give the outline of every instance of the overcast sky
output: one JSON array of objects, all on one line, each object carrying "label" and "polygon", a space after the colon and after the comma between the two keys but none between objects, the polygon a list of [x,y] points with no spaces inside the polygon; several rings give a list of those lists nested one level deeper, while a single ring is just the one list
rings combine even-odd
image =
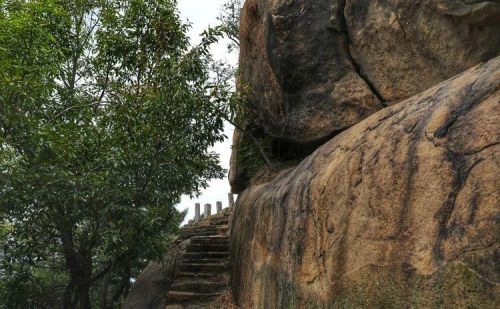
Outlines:
[{"label": "overcast sky", "polygon": [[[220,9],[226,0],[178,0],[178,5],[182,21],[189,21],[192,25],[189,34],[192,43],[195,44],[199,42],[200,35],[209,25],[214,26],[218,24],[217,18],[220,13]],[[215,213],[215,205],[216,201],[221,201],[224,208],[228,206],[227,197],[230,190],[226,172],[226,177],[221,180],[213,180],[208,187],[199,198],[191,200],[187,197],[183,197],[181,203],[176,207],[180,210],[188,209],[188,214],[185,221],[194,218],[194,203],[201,203],[203,212],[203,204],[212,203],[212,213]],[[227,171],[229,168],[229,163],[231,152],[231,140],[234,129],[228,124],[225,129],[225,134],[228,138],[225,142],[215,145],[213,151],[219,153],[221,164]],[[237,59],[237,54],[229,54],[226,47],[228,42],[222,42],[212,48],[212,52],[215,58],[236,65]]]}]

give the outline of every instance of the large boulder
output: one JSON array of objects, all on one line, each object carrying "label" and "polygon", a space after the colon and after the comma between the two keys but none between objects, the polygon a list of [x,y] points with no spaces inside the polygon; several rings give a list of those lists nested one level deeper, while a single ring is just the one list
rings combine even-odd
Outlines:
[{"label": "large boulder", "polygon": [[272,181],[252,186],[240,194],[234,210],[231,232],[232,284],[238,303],[246,308],[498,308],[500,288],[500,206],[500,61],[500,57],[469,70],[401,103],[384,109],[340,134],[318,149],[295,167],[283,171]]},{"label": "large boulder", "polygon": [[[500,55],[500,4],[496,1],[462,0],[293,0],[246,0],[242,13],[239,84],[241,88],[250,89],[249,106],[255,118],[247,122],[259,125],[266,136],[295,149],[314,149],[345,129],[350,127],[386,106],[394,104],[421,92],[479,63]],[[241,192],[250,177],[239,164],[237,156],[238,144],[233,146],[232,173],[233,192]]]},{"label": "large boulder", "polygon": [[246,0],[241,19],[240,82],[243,86],[249,85],[252,91],[249,100],[267,134],[273,137],[299,143],[309,143],[327,138],[340,131],[353,125],[383,107],[383,103],[397,101],[408,98],[481,62],[495,57],[500,52],[500,4],[492,1],[462,0],[426,0],[422,1],[406,0]]},{"label": "large boulder", "polygon": [[500,54],[500,1],[462,0],[425,0],[421,1],[407,0],[347,0],[345,9],[346,27],[349,37],[351,53],[361,72],[370,82],[382,98],[387,101],[394,101],[404,99],[421,92],[438,83],[465,70],[482,61],[486,61]]},{"label": "large boulder", "polygon": [[184,249],[185,243],[181,244],[182,239],[177,239],[170,247],[165,254],[162,262],[152,262],[143,270],[135,281],[131,289],[123,303],[120,309],[164,309],[167,301],[166,297],[166,293],[175,278],[176,271],[178,271],[179,266]]},{"label": "large boulder", "polygon": [[307,143],[322,139],[337,131],[353,125],[384,106],[371,90],[369,85],[359,76],[350,56],[347,38],[345,34],[342,13],[343,7],[339,5],[332,7],[331,1],[319,0],[275,1],[267,0],[246,0],[241,19],[240,82],[244,87],[249,85],[252,92],[249,100],[268,135],[300,143]]}]

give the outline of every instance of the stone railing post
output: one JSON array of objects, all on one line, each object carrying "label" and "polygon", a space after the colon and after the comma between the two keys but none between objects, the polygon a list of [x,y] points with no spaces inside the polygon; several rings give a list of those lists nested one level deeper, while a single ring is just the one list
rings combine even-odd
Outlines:
[{"label": "stone railing post", "polygon": [[194,221],[196,222],[200,220],[200,207],[201,209],[200,203],[195,203],[195,216]]},{"label": "stone railing post", "polygon": [[228,193],[228,203],[230,208],[232,208],[234,205],[234,197],[232,193]]},{"label": "stone railing post", "polygon": [[205,218],[211,216],[211,204],[207,203],[206,205],[205,203]]},{"label": "stone railing post", "polygon": [[218,201],[216,203],[216,208],[217,214],[220,214],[222,211],[222,202]]}]

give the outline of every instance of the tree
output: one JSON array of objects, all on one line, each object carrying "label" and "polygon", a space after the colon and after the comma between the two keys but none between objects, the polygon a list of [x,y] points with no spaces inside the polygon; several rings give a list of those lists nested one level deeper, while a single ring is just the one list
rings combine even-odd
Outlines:
[{"label": "tree", "polygon": [[[252,92],[250,85],[242,83],[241,79],[235,92],[233,85],[236,80],[235,78],[238,74],[237,69],[223,63],[218,63],[211,68],[217,78],[217,86],[213,89],[212,94],[218,98],[215,102],[214,108],[224,120],[231,124],[247,138],[251,143],[264,163],[269,169],[274,169],[274,166],[261,143],[246,127],[245,120],[250,113],[247,98]],[[239,51],[240,43],[240,19],[244,0],[229,0],[222,5],[219,17],[217,18],[220,23],[218,26],[211,28],[204,32],[204,38],[210,42],[215,42],[220,38],[224,37],[230,40],[228,47],[228,52]]]},{"label": "tree", "polygon": [[228,47],[229,51],[236,49],[237,51],[239,49],[240,41],[240,17],[243,4],[243,0],[229,0],[223,4],[220,15],[219,15],[218,19],[220,23],[220,28],[229,40],[231,41]]},{"label": "tree", "polygon": [[[98,304],[103,308],[112,307],[127,294],[131,277],[149,261],[160,257],[176,232],[181,216],[173,207],[182,194],[197,194],[213,177],[223,177],[217,155],[207,149],[223,139],[223,112],[213,109],[228,98],[219,97],[230,94],[212,89],[225,89],[226,80],[214,80],[210,75],[209,39],[194,49],[190,48],[186,34],[187,26],[180,23],[174,0],[35,0],[0,0],[0,212],[2,224],[9,227],[3,241],[1,296],[10,308],[42,307],[89,308]],[[48,291],[56,291],[53,298]]]}]

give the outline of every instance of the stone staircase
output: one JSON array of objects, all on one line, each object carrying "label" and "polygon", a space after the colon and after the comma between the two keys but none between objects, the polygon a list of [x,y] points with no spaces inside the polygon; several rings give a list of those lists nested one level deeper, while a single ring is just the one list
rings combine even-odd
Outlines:
[{"label": "stone staircase", "polygon": [[230,215],[230,209],[226,208],[219,214],[202,219],[198,222],[189,224],[182,228],[183,233],[186,240],[185,245],[185,250],[176,276],[167,293],[167,304],[165,309],[185,309],[204,308],[228,286],[228,269],[230,249],[229,244],[228,231]]}]

